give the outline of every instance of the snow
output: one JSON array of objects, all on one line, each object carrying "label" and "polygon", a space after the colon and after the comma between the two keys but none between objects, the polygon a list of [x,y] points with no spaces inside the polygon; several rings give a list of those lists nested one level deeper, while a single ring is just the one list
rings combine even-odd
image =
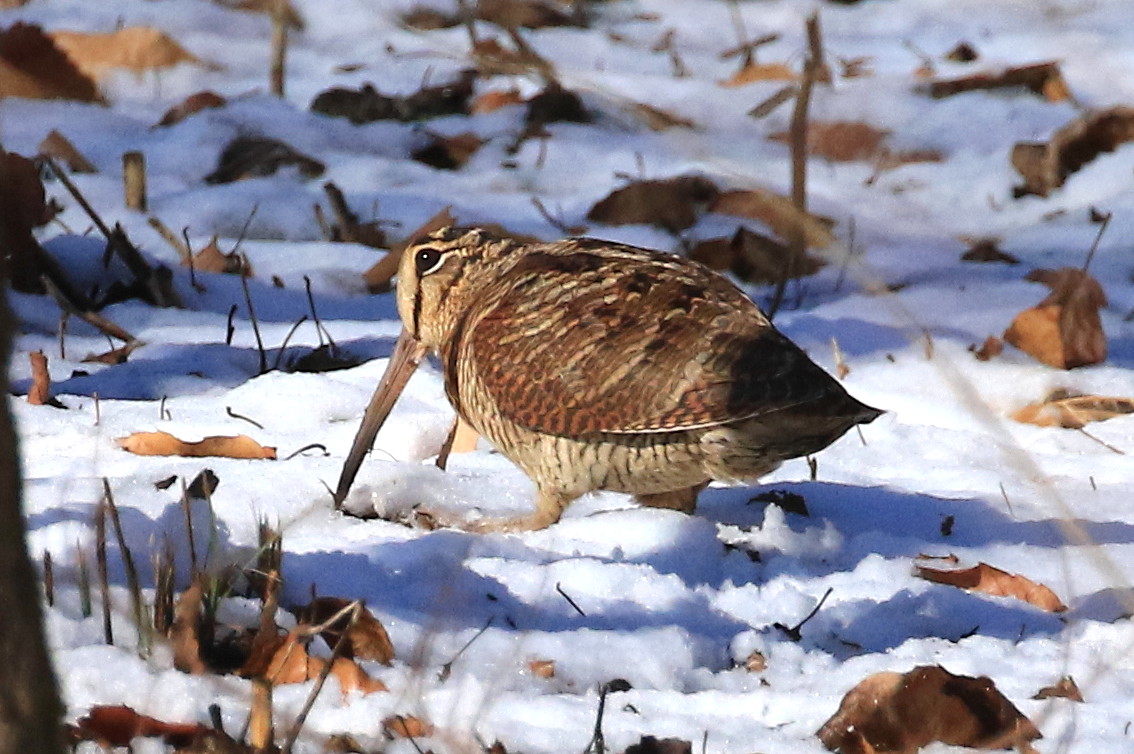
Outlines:
[{"label": "snow", "polygon": [[[189,563],[178,484],[159,492],[153,482],[210,468],[221,480],[213,498],[218,563],[252,563],[263,519],[283,531],[284,604],[301,604],[317,593],[363,600],[389,631],[398,656],[392,667],[364,664],[391,692],[342,696],[333,680],[316,703],[296,751],[320,752],[328,735],[348,732],[372,750],[413,753],[408,741],[384,742],[380,721],[393,713],[422,715],[442,731],[422,747],[447,752],[500,740],[512,753],[582,752],[592,734],[600,685],[620,677],[633,687],[609,696],[603,727],[608,747],[619,752],[645,735],[682,737],[711,754],[822,752],[815,734],[849,688],[873,672],[939,663],[954,673],[988,676],[1045,733],[1040,752],[1134,750],[1133,506],[1129,455],[1134,449],[1134,417],[1114,418],[1080,432],[1015,424],[1006,415],[1056,388],[1134,397],[1134,291],[1129,239],[1134,233],[1134,145],[1087,164],[1049,197],[1013,199],[1012,144],[1045,139],[1080,112],[1075,102],[1051,103],[1029,94],[975,92],[935,101],[919,91],[917,49],[932,57],[941,77],[1056,58],[1079,105],[1092,109],[1134,102],[1134,10],[1126,0],[863,2],[846,6],[797,0],[743,3],[636,0],[592,4],[596,28],[525,31],[525,37],[598,116],[595,124],[549,124],[551,138],[505,152],[523,126],[521,107],[412,125],[386,121],[360,126],[307,111],[318,91],[370,81],[388,95],[451,79],[468,61],[465,29],[413,32],[397,21],[413,2],[295,2],[309,26],[292,37],[285,101],[266,95],[267,18],[189,0],[38,1],[0,12],[0,27],[27,20],[49,28],[108,32],[120,25],[154,24],[217,68],[185,65],[153,74],[116,73],[104,87],[112,106],[0,100],[0,134],[6,149],[30,155],[49,130],[58,127],[101,172],[73,179],[106,220],[120,222],[147,256],[170,265],[186,309],[157,309],[130,300],[104,313],[145,342],[123,366],[81,363],[108,348],[104,336],[73,320],[60,355],[57,308],[47,297],[11,296],[21,325],[12,367],[32,554],[53,554],[57,604],[47,611],[49,637],[71,721],[95,704],[124,704],[165,721],[208,721],[208,705],[219,703],[228,731],[241,731],[252,689],[236,676],[190,676],[174,670],[168,646],[139,658],[120,553],[109,546],[116,646],[103,645],[100,617],[80,614],[76,552],[93,561],[93,513],[108,480],[145,583],[150,552],[167,536],[175,545],[182,587]],[[400,327],[391,295],[367,296],[359,276],[381,253],[357,245],[324,243],[311,210],[332,179],[363,219],[381,218],[398,238],[450,204],[461,223],[499,222],[514,232],[559,237],[529,201],[534,196],[567,225],[584,224],[587,209],[630,175],[657,179],[695,171],[728,188],[789,189],[788,147],[764,137],[788,127],[790,104],[759,121],[745,115],[782,83],[721,88],[737,64],[718,55],[737,41],[730,13],[740,12],[748,35],[781,34],[758,58],[798,65],[804,53],[803,18],[818,8],[830,60],[869,55],[872,74],[815,90],[814,119],[859,119],[890,131],[893,149],[941,149],[943,162],[906,165],[870,181],[872,164],[810,161],[811,208],[838,221],[832,264],[790,293],[776,324],[832,371],[835,339],[850,368],[847,390],[890,413],[819,454],[817,481],[799,459],[750,487],[707,489],[694,516],[636,507],[627,496],[603,492],[578,501],[545,532],[478,535],[341,516],[328,495]],[[432,465],[452,418],[436,364],[416,374],[362,469],[349,505],[395,517],[417,506],[487,516],[511,515],[529,507],[534,486],[489,446]],[[1023,277],[1032,268],[1081,265],[1096,234],[1089,207],[1115,213],[1091,266],[1111,301],[1101,313],[1112,354],[1105,364],[1063,373],[1013,350],[982,364],[969,351],[1047,293]],[[309,278],[320,318],[338,343],[365,364],[322,374],[258,371],[258,357],[238,278],[198,273],[207,291],[195,291],[172,249],[122,200],[120,154],[133,148],[146,152],[151,212],[201,246],[215,233],[227,251],[256,207],[243,248],[256,273],[249,283],[270,365],[292,325],[308,312],[303,278]],[[1071,609],[1055,616],[1008,598],[985,597],[914,578],[911,563],[921,553],[985,562],[1049,585]],[[328,165],[322,178],[305,182],[295,171],[221,186],[204,184],[223,146],[240,133],[277,137]],[[115,438],[158,429],[187,440],[241,432],[279,450],[281,461],[140,457],[117,448]],[[83,289],[113,277],[99,263],[103,245],[58,181],[46,188],[68,208],[41,236]],[[452,135],[470,129],[488,142],[463,170],[441,172],[408,159],[427,131]],[[48,354],[55,392],[68,410],[26,404],[30,350]],[[168,128],[151,128],[169,107],[206,88],[231,100]],[[681,241],[656,228],[593,226],[589,235],[677,251]],[[962,263],[963,236],[996,236],[1020,266]],[[698,129],[650,133],[626,108],[641,101],[696,121]],[[276,730],[286,730],[311,690],[309,684],[276,689]],[[749,500],[763,490],[786,490],[805,497],[809,518]],[[1029,698],[1066,674],[1080,683],[1086,704]],[[297,329],[279,363],[286,364],[321,342],[310,319]],[[733,232],[735,220],[709,215],[686,234],[689,241]],[[649,50],[669,27],[689,77],[674,79],[669,55]],[[534,79],[496,77],[476,89],[539,91]],[[829,589],[831,595],[794,643],[774,624],[796,625]],[[982,54],[975,64],[946,63],[941,56],[962,40]],[[255,622],[256,605],[233,599],[232,621]],[[536,677],[529,661],[554,660],[554,678]],[[742,666],[754,650],[768,659],[761,673]],[[236,303],[235,335],[225,344],[229,308]],[[287,457],[314,441],[327,448]],[[765,303],[771,290],[749,287]]]}]

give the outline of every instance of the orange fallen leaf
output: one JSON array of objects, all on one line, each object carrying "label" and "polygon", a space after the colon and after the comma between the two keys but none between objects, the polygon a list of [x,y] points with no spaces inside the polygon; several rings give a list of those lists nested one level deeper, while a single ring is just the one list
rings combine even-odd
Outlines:
[{"label": "orange fallen leaf", "polygon": [[[283,636],[270,636],[264,641],[258,635],[249,657],[243,666],[238,670],[238,674],[247,677],[261,677],[275,684],[287,684],[302,683],[317,678],[326,666],[326,660],[309,655],[300,635],[300,629],[294,629]],[[338,680],[343,694],[359,691],[365,694],[388,690],[381,681],[372,678],[353,660],[343,657],[337,657],[331,667],[331,674]]]},{"label": "orange fallen leaf", "polygon": [[246,459],[276,459],[276,448],[262,446],[247,435],[227,436],[209,436],[198,442],[185,442],[166,432],[156,432],[137,432],[116,441],[120,447],[129,452],[139,455],[165,456],[204,457],[213,456]]},{"label": "orange fallen leaf", "polygon": [[988,72],[975,74],[955,79],[934,82],[930,85],[929,94],[937,99],[975,90],[992,90],[1008,88],[1023,88],[1040,95],[1053,102],[1059,102],[1070,98],[1070,92],[1056,62],[1043,62],[1017,67],[1011,67],[999,72]]},{"label": "orange fallen leaf", "polygon": [[[881,154],[883,145],[889,133],[865,123],[857,121],[813,121],[808,124],[807,135],[807,149],[810,154],[817,155],[834,162],[869,160]],[[790,145],[791,136],[788,131],[775,132],[767,138]]]},{"label": "orange fallen leaf", "polygon": [[155,126],[162,127],[173,125],[183,120],[191,115],[204,109],[211,109],[223,107],[228,102],[225,98],[210,90],[204,90],[191,95],[167,111]]},{"label": "orange fallen leaf", "polygon": [[234,251],[227,253],[220,250],[217,237],[213,236],[209,243],[193,256],[192,264],[193,270],[215,273],[253,276],[253,271],[246,258]]},{"label": "orange fallen leaf", "polygon": [[1098,281],[1088,273],[1078,268],[1062,268],[1058,270],[1034,270],[1025,277],[1030,281],[1043,283],[1051,289],[1051,293],[1037,305],[1020,313],[1004,334],[1004,340],[1044,363],[1058,368],[1067,369],[1103,362],[1107,356],[1107,342],[1097,310],[1107,304],[1106,295]]},{"label": "orange fallen leaf", "polygon": [[835,222],[828,218],[800,211],[789,198],[763,189],[724,191],[709,205],[709,211],[724,214],[760,220],[782,239],[790,239],[795,232],[802,231],[806,244],[811,247],[826,248],[834,242],[833,227]]},{"label": "orange fallen leaf", "polygon": [[127,747],[135,737],[161,737],[168,743],[176,747],[188,746],[196,737],[213,732],[209,727],[194,723],[170,723],[140,714],[128,706],[116,706],[96,705],[83,717],[79,719],[74,727],[75,732],[81,740],[91,740],[117,747]]},{"label": "orange fallen leaf", "polygon": [[40,143],[37,148],[38,154],[47,156],[65,164],[73,173],[96,173],[97,169],[78,150],[64,135],[57,130],[52,130]]},{"label": "orange fallen leaf", "polygon": [[[380,621],[364,608],[360,610],[358,619],[348,628],[342,652],[343,656],[375,661],[388,666],[395,657],[393,645],[386,630]],[[321,625],[351,604],[351,600],[335,597],[318,597],[307,605],[297,609],[296,613],[301,623],[308,625]],[[335,647],[341,637],[343,628],[349,624],[350,618],[349,613],[323,630],[320,634],[328,646]]]},{"label": "orange fallen leaf", "polygon": [[1056,684],[1040,689],[1032,698],[1036,700],[1041,700],[1051,698],[1065,698],[1076,702],[1083,703],[1084,699],[1080,690],[1074,680],[1069,676],[1065,676],[1059,680]]},{"label": "orange fallen leaf", "polygon": [[937,569],[915,564],[915,575],[925,580],[991,595],[1011,597],[1026,602],[1049,612],[1063,612],[1068,609],[1049,587],[1032,581],[1018,574],[1012,574],[983,562],[971,568],[957,569]]},{"label": "orange fallen leaf", "polygon": [[867,677],[845,695],[838,710],[816,733],[828,750],[852,754],[887,752],[895,754],[912,754],[925,745],[934,742],[978,748],[1019,748],[1022,754],[1033,751],[1028,742],[1042,737],[1034,725],[998,690],[990,679],[953,675],[940,666],[921,666],[906,673],[882,672]]},{"label": "orange fallen leaf", "polygon": [[429,737],[434,731],[434,726],[421,718],[408,715],[395,715],[382,720],[383,728],[387,735],[398,738],[410,738]]},{"label": "orange fallen leaf", "polygon": [[488,113],[507,106],[523,104],[524,100],[518,89],[513,88],[508,90],[496,90],[487,92],[477,97],[471,106],[470,113],[475,114]]},{"label": "orange fallen leaf", "polygon": [[48,370],[46,357],[40,349],[29,353],[29,357],[32,373],[32,384],[27,393],[27,402],[33,405],[39,405],[50,404],[52,400],[50,385],[50,378]]},{"label": "orange fallen leaf", "polygon": [[470,132],[464,132],[453,136],[434,135],[426,146],[413,150],[411,157],[415,160],[439,169],[455,170],[464,166],[480,148],[485,142],[474,133]]},{"label": "orange fallen leaf", "polygon": [[649,224],[674,232],[689,228],[697,221],[701,204],[712,200],[717,194],[717,186],[702,176],[690,175],[661,180],[636,181],[612,192],[592,206],[587,215],[588,220],[610,225]]},{"label": "orange fallen leaf", "polygon": [[139,73],[151,69],[171,67],[183,62],[201,63],[200,59],[188,52],[163,31],[150,27],[126,27],[112,33],[92,33],[65,31],[53,31],[48,34],[82,73],[97,81],[102,80],[113,68],[126,68]]},{"label": "orange fallen leaf", "polygon": [[1018,198],[1029,195],[1047,196],[1054,190],[1062,186],[1069,177],[1102,154],[1111,152],[1134,139],[1134,107],[1117,106],[1099,111],[1090,111],[1078,116],[1062,127],[1046,142],[1021,142],[1014,145],[1011,154],[1011,164],[1024,179],[1023,184],[1014,188],[1014,196]]},{"label": "orange fallen leaf", "polygon": [[1091,395],[1083,395],[1060,389],[1053,391],[1041,401],[1029,404],[1017,410],[1011,415],[1014,420],[1046,427],[1054,426],[1070,429],[1079,429],[1091,422],[1103,421],[1120,416],[1134,414],[1134,399],[1128,398]]},{"label": "orange fallen leaf", "polygon": [[197,675],[207,673],[207,668],[200,655],[199,626],[203,595],[203,590],[199,581],[195,578],[193,583],[178,599],[174,607],[174,619],[168,636],[174,652],[173,660],[175,668],[186,673]]},{"label": "orange fallen leaf", "polygon": [[88,102],[103,102],[92,79],[83,74],[68,57],[39,26],[19,22],[0,32],[0,98],[15,97],[42,99],[69,99]]},{"label": "orange fallen leaf", "polygon": [[781,63],[760,64],[755,62],[751,62],[740,69],[730,77],[718,83],[724,87],[738,87],[753,83],[765,81],[794,81],[799,78],[798,74],[785,64]]},{"label": "orange fallen leaf", "polygon": [[554,660],[538,660],[529,660],[528,667],[533,676],[540,678],[547,679],[554,677],[555,673],[555,664]]},{"label": "orange fallen leaf", "polygon": [[988,361],[1002,353],[1004,344],[1002,340],[995,336],[988,336],[981,346],[973,350],[975,358],[979,361]]}]

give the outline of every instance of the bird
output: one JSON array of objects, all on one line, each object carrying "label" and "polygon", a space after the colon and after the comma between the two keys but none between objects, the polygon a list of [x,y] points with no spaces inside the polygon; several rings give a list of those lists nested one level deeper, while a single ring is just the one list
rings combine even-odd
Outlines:
[{"label": "bird", "polygon": [[381,425],[417,364],[430,352],[440,358],[445,393],[455,412],[533,480],[537,494],[533,514],[453,525],[480,531],[538,530],[557,523],[570,502],[598,489],[632,494],[641,505],[693,513],[698,495],[711,481],[751,483],[790,459],[818,453],[856,425],[869,423],[884,412],[858,401],[773,325],[753,300],[724,276],[687,257],[604,240],[578,237],[548,242],[520,240],[473,227],[449,226],[428,234],[407,247],[399,263],[396,296],[403,327],[384,376],[375,391],[343,467],[333,499],[340,507]]}]

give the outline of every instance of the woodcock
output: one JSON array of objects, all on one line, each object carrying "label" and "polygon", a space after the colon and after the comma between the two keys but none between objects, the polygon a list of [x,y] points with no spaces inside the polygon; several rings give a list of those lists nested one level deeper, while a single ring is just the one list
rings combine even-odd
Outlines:
[{"label": "woodcock", "polygon": [[480,530],[539,529],[558,521],[567,504],[589,491],[608,490],[631,493],[643,504],[692,512],[699,492],[711,481],[754,480],[787,460],[821,451],[855,425],[869,422],[883,413],[856,400],[781,333],[743,292],[718,273],[683,257],[600,240],[577,238],[547,243],[526,243],[474,229],[449,227],[435,232],[405,249],[398,273],[397,304],[404,327],[386,372],[366,412],[340,478],[334,500],[341,506],[363,459],[402,388],[425,353],[435,350],[443,366],[445,392],[456,413],[520,467],[537,485],[536,512],[530,516],[475,524]]}]

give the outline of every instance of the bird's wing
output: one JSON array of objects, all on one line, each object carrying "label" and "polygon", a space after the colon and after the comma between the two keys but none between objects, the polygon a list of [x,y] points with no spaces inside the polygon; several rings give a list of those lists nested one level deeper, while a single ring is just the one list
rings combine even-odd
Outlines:
[{"label": "bird's wing", "polygon": [[540,432],[577,438],[600,433],[662,432],[718,425],[808,402],[840,387],[799,349],[775,330],[749,299],[727,280],[685,259],[602,242],[601,249],[577,242],[568,250],[549,244],[550,253],[532,252],[497,280],[462,324],[457,339],[471,379],[478,379],[503,418]]}]

